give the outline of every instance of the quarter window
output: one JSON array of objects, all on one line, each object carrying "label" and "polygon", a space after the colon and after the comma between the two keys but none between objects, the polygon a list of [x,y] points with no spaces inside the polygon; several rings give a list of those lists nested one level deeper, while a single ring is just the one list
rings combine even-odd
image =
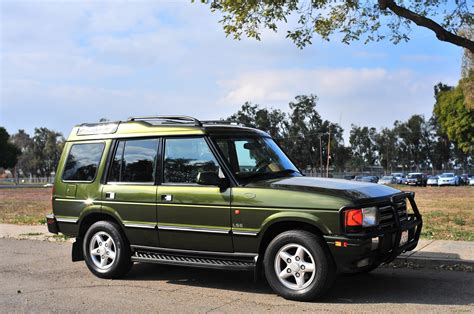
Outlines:
[{"label": "quarter window", "polygon": [[204,138],[178,138],[174,139],[166,139],[164,163],[164,183],[196,183],[198,173],[208,171],[219,173],[219,166],[216,160],[208,146]]},{"label": "quarter window", "polygon": [[153,183],[155,180],[155,171],[158,143],[158,139],[140,139],[138,140],[123,140],[118,143],[112,162],[108,182],[114,182]]},{"label": "quarter window", "polygon": [[69,152],[62,178],[63,180],[70,181],[85,181],[92,182],[95,178],[104,147],[104,143],[90,143],[88,144],[73,144]]}]

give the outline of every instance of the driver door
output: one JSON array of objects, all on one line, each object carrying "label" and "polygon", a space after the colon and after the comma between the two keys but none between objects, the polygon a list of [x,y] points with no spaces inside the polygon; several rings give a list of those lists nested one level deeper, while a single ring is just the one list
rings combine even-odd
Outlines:
[{"label": "driver door", "polygon": [[199,172],[212,172],[221,173],[220,167],[207,142],[204,137],[170,137],[164,139],[162,175],[162,182],[158,189],[158,208],[157,213],[160,247],[179,249],[222,252],[233,252],[231,233],[230,188],[223,190],[218,186],[211,186],[197,185],[196,180]]}]

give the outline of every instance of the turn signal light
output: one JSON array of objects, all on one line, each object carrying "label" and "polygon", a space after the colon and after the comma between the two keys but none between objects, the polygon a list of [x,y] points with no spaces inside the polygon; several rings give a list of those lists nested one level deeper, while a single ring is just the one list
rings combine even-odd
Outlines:
[{"label": "turn signal light", "polygon": [[345,226],[362,226],[363,222],[363,216],[362,209],[350,209],[345,211]]}]

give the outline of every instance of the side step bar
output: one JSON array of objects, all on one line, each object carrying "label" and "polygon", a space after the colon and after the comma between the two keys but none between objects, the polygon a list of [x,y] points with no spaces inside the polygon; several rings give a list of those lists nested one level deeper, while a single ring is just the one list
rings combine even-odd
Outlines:
[{"label": "side step bar", "polygon": [[206,256],[198,255],[176,254],[168,252],[156,252],[152,251],[136,250],[133,254],[131,259],[135,262],[154,263],[172,265],[193,267],[197,267],[232,270],[255,271],[257,264],[257,260],[258,254],[251,258],[246,257],[244,260],[241,256],[214,256],[210,255]]}]

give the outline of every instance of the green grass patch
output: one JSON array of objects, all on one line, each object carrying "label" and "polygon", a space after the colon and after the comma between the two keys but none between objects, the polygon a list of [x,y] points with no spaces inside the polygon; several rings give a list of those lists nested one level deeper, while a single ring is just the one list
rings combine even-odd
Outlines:
[{"label": "green grass patch", "polygon": [[37,232],[28,232],[30,233],[25,233],[19,235],[21,236],[38,236],[43,235],[43,233]]}]

